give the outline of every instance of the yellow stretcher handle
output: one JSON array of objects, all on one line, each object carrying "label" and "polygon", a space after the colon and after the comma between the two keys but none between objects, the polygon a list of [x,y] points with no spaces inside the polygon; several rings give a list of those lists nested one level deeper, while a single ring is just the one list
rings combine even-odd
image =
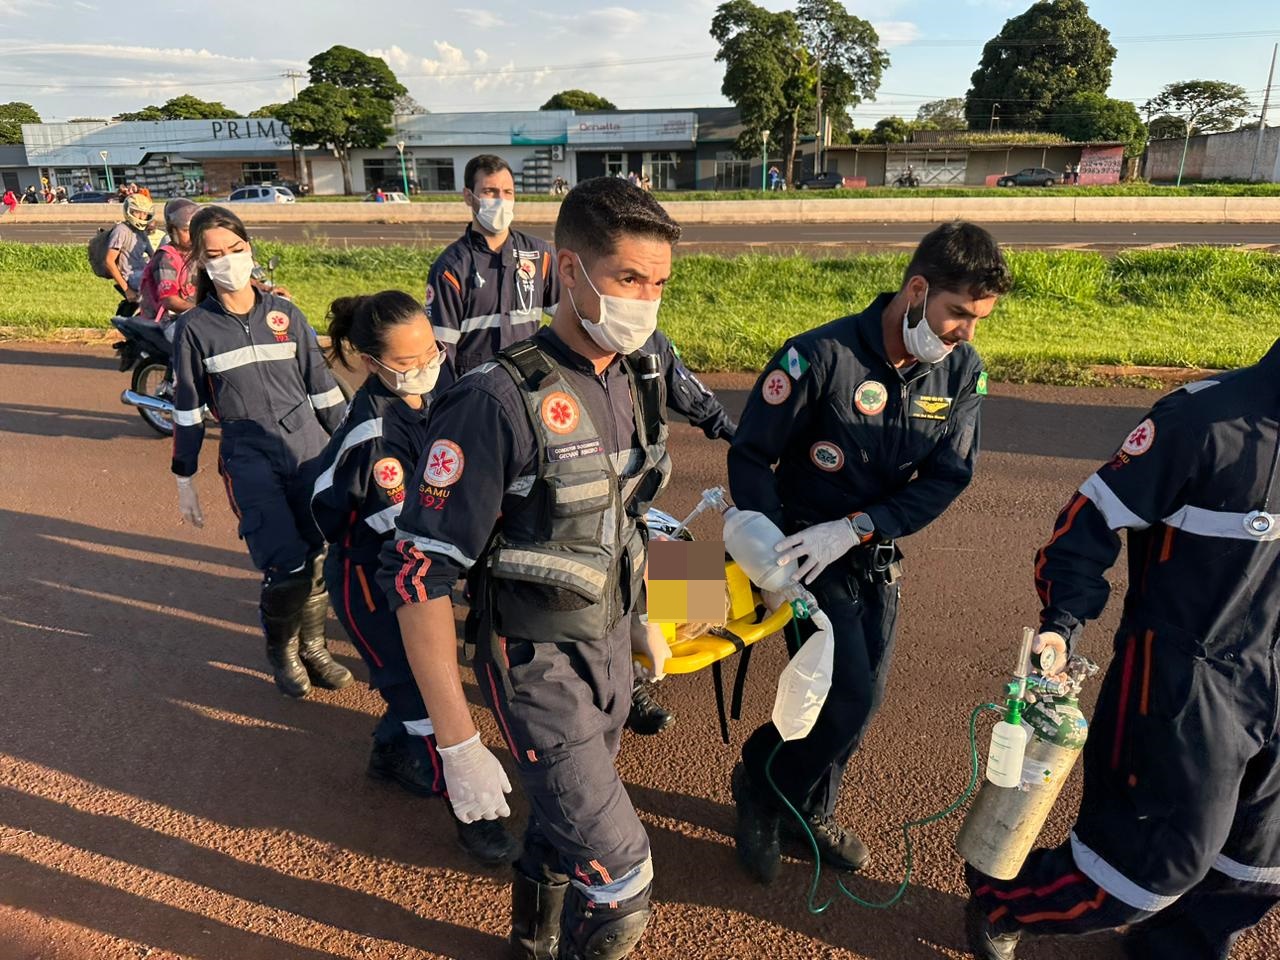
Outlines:
[{"label": "yellow stretcher handle", "polygon": [[[671,647],[672,656],[666,663],[665,672],[669,674],[687,674],[697,672],[782,629],[792,618],[790,606],[786,605],[757,621],[757,611],[762,605],[758,590],[735,563],[729,559],[726,563],[726,587],[728,598],[729,618],[722,629],[741,641],[741,645],[710,632],[691,639],[676,640],[676,623],[662,623],[661,628]],[[648,658],[638,654],[634,657],[642,666],[649,667]]]}]

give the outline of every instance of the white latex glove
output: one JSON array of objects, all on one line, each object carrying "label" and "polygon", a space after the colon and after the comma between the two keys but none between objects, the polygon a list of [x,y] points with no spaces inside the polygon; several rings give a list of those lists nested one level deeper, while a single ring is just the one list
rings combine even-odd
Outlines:
[{"label": "white latex glove", "polygon": [[789,606],[794,600],[799,599],[806,601],[812,610],[817,608],[816,600],[810,593],[797,583],[785,587],[778,591],[760,590],[761,598],[770,614],[785,606]]},{"label": "white latex glove", "polygon": [[194,486],[192,477],[177,477],[178,503],[182,521],[190,523],[198,528],[202,528],[204,524],[204,519],[197,492]]},{"label": "white latex glove", "polygon": [[1056,632],[1040,632],[1032,643],[1032,654],[1038,656],[1046,651],[1050,651],[1052,656],[1052,663],[1045,668],[1041,670],[1042,675],[1051,678],[1063,677],[1067,666],[1069,654],[1066,639]]},{"label": "white latex glove", "polygon": [[478,732],[469,739],[453,746],[437,748],[443,763],[443,771],[450,801],[456,816],[464,823],[508,817],[511,812],[504,795],[512,790],[510,782],[499,760],[481,741]]},{"label": "white latex glove", "polygon": [[646,615],[638,615],[632,624],[631,639],[633,652],[647,656],[652,666],[647,668],[637,664],[640,673],[645,679],[660,680],[665,677],[665,664],[672,654],[669,644],[659,625],[649,623]]},{"label": "white latex glove", "polygon": [[843,556],[859,543],[859,539],[847,517],[814,525],[780,541],[775,548],[779,552],[778,565],[784,566],[791,561],[805,558],[798,571],[797,581],[810,584],[832,563]]}]

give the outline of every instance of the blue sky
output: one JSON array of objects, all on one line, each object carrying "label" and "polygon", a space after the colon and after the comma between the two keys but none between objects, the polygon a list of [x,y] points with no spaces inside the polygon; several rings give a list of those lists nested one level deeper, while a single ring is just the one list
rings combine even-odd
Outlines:
[{"label": "blue sky", "polygon": [[[304,67],[309,56],[338,42],[384,56],[416,98],[430,110],[534,109],[560,88],[581,87],[600,93],[624,108],[721,105],[721,72],[708,31],[715,0],[646,0],[645,4],[477,1],[471,8],[420,0],[385,0],[365,5],[327,0],[172,2],[132,5],[130,14],[106,0],[0,0],[0,103],[12,99],[31,101],[46,119],[109,115],[187,92],[245,111],[289,97],[290,83],[279,74]],[[1260,105],[1272,44],[1280,39],[1280,4],[1272,0],[1225,0],[1208,8],[1201,2],[1166,0],[1158,6],[1129,0],[1097,0],[1090,11],[1111,33],[1117,52],[1110,95],[1141,102],[1174,80],[1201,78],[1238,82]],[[847,8],[875,24],[893,60],[876,99],[855,114],[863,126],[889,114],[911,117],[924,100],[963,95],[984,43],[1027,5],[1023,0],[853,0]],[[1280,106],[1273,95],[1272,123],[1280,122]]]}]

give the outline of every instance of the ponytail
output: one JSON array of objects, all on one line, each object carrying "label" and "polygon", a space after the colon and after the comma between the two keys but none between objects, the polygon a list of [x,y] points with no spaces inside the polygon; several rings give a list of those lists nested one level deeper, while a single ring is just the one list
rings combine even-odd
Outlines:
[{"label": "ponytail", "polygon": [[333,300],[328,312],[330,345],[325,354],[331,364],[339,362],[348,369],[354,369],[348,360],[352,354],[364,354],[377,358],[384,352],[387,329],[397,325],[422,319],[424,314],[421,304],[408,294],[397,290],[387,290],[375,294],[344,297]]}]

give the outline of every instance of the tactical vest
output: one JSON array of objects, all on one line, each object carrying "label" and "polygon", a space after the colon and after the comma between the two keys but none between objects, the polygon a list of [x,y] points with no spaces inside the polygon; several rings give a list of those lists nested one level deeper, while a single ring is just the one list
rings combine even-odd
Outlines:
[{"label": "tactical vest", "polygon": [[601,640],[634,605],[643,588],[646,537],[640,527],[649,503],[664,489],[670,474],[663,379],[657,357],[640,353],[624,358],[644,460],[634,475],[621,480],[583,401],[552,360],[529,339],[502,350],[496,358],[518,385],[537,444],[537,474],[521,507],[505,515],[479,563],[486,583],[477,585],[491,605],[491,631],[499,635],[557,642],[592,642]]}]

